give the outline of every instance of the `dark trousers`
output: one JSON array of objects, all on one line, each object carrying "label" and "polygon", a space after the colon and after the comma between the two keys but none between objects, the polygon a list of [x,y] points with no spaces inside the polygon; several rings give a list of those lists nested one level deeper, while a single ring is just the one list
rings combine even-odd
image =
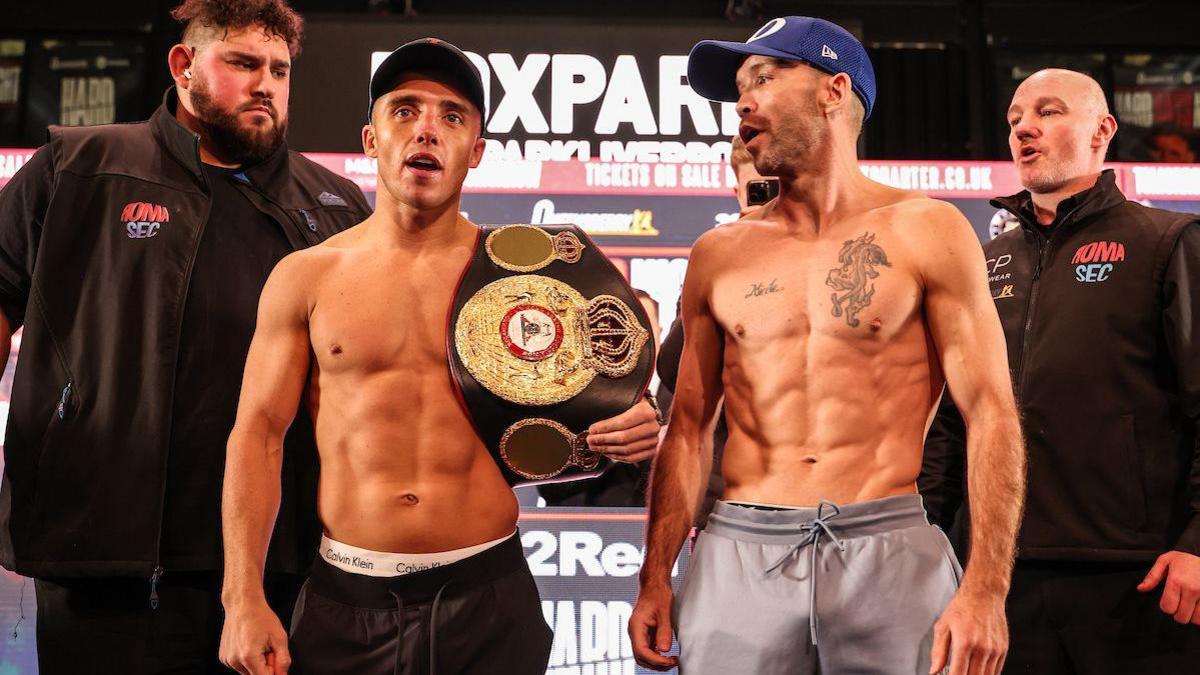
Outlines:
[{"label": "dark trousers", "polygon": [[397,577],[372,577],[350,573],[318,560],[296,606],[290,639],[293,662],[290,675],[544,675],[553,638],[541,611],[538,591],[525,559],[518,534],[504,542],[461,561]]},{"label": "dark trousers", "polygon": [[[151,609],[149,602],[150,586],[148,580],[119,578],[85,578],[36,581],[38,662],[41,675],[68,675],[100,673],[145,674],[230,674],[217,658],[224,614],[220,601],[221,576],[216,572],[169,572],[158,582],[159,608]],[[303,578],[295,575],[268,575],[266,586],[268,601],[286,627]]]},{"label": "dark trousers", "polygon": [[1200,626],[1178,624],[1158,608],[1163,586],[1143,594],[1136,589],[1152,564],[1017,561],[1007,605],[1011,645],[1004,670],[1005,674],[1074,675],[1193,675],[1200,672]]}]

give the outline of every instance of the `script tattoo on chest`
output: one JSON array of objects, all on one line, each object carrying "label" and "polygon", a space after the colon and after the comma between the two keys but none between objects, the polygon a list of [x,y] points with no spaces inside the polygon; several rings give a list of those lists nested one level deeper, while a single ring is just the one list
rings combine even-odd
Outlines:
[{"label": "script tattoo on chest", "polygon": [[851,327],[856,327],[861,323],[856,315],[870,304],[876,288],[872,281],[879,276],[878,266],[891,267],[885,251],[878,245],[874,243],[875,234],[867,232],[856,239],[846,241],[838,256],[838,261],[841,266],[830,270],[825,284],[834,289],[831,314],[835,317],[845,316],[847,324]]},{"label": "script tattoo on chest", "polygon": [[784,291],[783,287],[777,284],[777,279],[772,279],[770,283],[766,284],[759,282],[752,284],[744,298],[759,297],[768,294],[776,293]]}]

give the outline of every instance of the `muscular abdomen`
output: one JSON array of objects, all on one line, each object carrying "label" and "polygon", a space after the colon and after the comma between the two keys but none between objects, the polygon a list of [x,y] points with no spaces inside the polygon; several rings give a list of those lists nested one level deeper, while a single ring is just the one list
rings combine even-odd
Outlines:
[{"label": "muscular abdomen", "polygon": [[911,321],[887,335],[860,334],[833,325],[762,339],[750,332],[740,338],[729,336],[726,341],[724,375],[726,415],[730,433],[723,460],[727,499],[812,506],[822,499],[847,503],[913,492],[920,465],[924,431],[931,406],[931,357],[921,322]]},{"label": "muscular abdomen", "polygon": [[444,551],[489,541],[511,533],[516,526],[517,508],[515,497],[453,397],[448,381],[430,381],[441,378],[413,377],[413,373],[379,373],[356,384],[357,393],[322,394],[325,401],[341,401],[340,407],[322,406],[315,416],[321,467],[319,513],[327,532],[333,539],[371,550],[413,553]]}]

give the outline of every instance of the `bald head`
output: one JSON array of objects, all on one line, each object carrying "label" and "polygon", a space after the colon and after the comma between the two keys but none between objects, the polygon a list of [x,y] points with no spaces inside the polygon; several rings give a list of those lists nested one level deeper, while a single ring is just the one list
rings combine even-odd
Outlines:
[{"label": "bald head", "polygon": [[1098,116],[1109,115],[1109,110],[1106,97],[1099,83],[1087,74],[1071,70],[1052,68],[1038,71],[1024,80],[1018,88],[1018,94],[1022,89],[1033,88],[1043,91],[1054,91],[1070,105],[1075,108],[1088,110]]}]

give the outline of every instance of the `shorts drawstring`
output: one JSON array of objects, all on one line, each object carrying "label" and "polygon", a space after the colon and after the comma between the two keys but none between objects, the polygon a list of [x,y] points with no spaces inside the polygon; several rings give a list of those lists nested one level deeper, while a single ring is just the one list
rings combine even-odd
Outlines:
[{"label": "shorts drawstring", "polygon": [[437,671],[436,662],[437,658],[436,643],[437,621],[437,614],[441,598],[444,591],[453,581],[453,579],[446,581],[435,594],[431,608],[430,617],[430,640],[429,651],[430,675],[436,675]]},{"label": "shorts drawstring", "polygon": [[404,602],[400,595],[394,591],[389,591],[389,593],[395,599],[397,607],[397,637],[395,654],[394,658],[395,662],[394,675],[400,675],[402,651],[405,626],[404,610],[405,610]]},{"label": "shorts drawstring", "polygon": [[[815,603],[817,591],[818,544],[822,534],[826,535],[840,550],[845,550],[845,544],[836,537],[828,522],[835,518],[842,512],[836,504],[822,499],[817,506],[817,515],[813,520],[800,526],[800,530],[804,533],[805,537],[802,541],[794,545],[781,557],[764,571],[765,577],[780,569],[785,563],[806,546],[810,546],[810,557],[811,581],[809,587],[809,609],[810,635],[813,646],[817,645],[817,627],[818,621]],[[827,517],[822,511],[827,507],[833,510]]]}]

